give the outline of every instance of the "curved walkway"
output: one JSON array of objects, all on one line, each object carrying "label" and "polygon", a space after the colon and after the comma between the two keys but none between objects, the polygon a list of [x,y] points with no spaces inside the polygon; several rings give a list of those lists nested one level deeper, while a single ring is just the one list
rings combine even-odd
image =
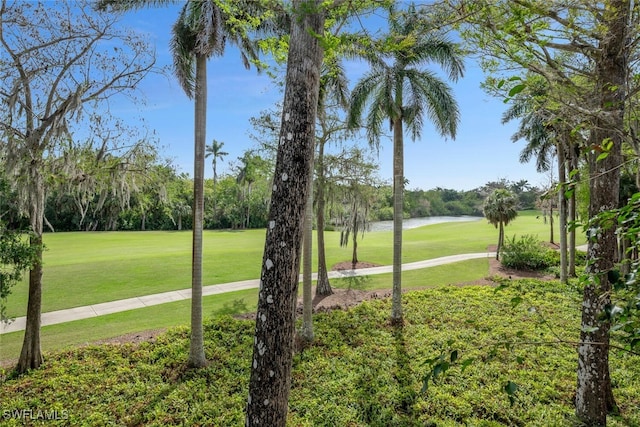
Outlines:
[{"label": "curved walkway", "polygon": [[[118,312],[142,308],[191,298],[191,289],[185,289],[143,296],[79,307],[43,313],[41,317],[41,325],[44,326],[101,316]],[[427,268],[466,260],[493,257],[495,256],[495,252],[487,252],[483,253],[471,253],[447,256],[411,263],[403,264],[402,270],[406,271]],[[248,280],[207,286],[203,287],[203,296],[212,295],[255,288],[259,288],[259,279]],[[392,266],[383,266],[352,270],[332,271],[328,273],[330,279],[390,273],[392,272]],[[26,317],[19,317],[7,325],[0,322],[0,334],[25,330]],[[314,281],[318,275],[314,273],[313,277]]]}]

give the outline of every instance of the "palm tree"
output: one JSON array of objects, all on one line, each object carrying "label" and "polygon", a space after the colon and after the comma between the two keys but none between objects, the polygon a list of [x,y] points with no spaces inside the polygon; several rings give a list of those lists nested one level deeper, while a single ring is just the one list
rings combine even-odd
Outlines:
[{"label": "palm tree", "polygon": [[504,242],[504,227],[517,217],[517,207],[518,199],[513,193],[506,189],[495,189],[485,200],[483,208],[483,212],[488,221],[497,228],[499,228],[499,235],[496,253],[496,259],[498,259]]},{"label": "palm tree", "polygon": [[215,192],[217,180],[217,162],[218,160],[222,161],[226,155],[230,153],[222,151],[224,143],[213,139],[212,144],[205,147],[205,158],[212,157],[213,179],[213,202],[212,211],[215,219],[216,213],[216,202],[217,198]]},{"label": "palm tree", "polygon": [[172,209],[172,213],[176,218],[177,222],[173,221],[176,223],[178,231],[182,231],[182,222],[183,218],[191,214],[192,212],[192,207],[188,204],[182,200],[179,200],[173,204]]},{"label": "palm tree", "polygon": [[205,158],[212,157],[213,178],[214,188],[217,180],[217,160],[221,161],[230,153],[222,151],[224,143],[213,139],[212,144],[206,146],[205,151]]},{"label": "palm tree", "polygon": [[294,341],[295,319],[292,314],[297,297],[304,211],[310,186],[308,181],[311,173],[315,138],[314,128],[316,121],[320,72],[324,50],[323,36],[326,16],[333,4],[322,0],[293,0],[291,26],[280,136],[285,143],[279,144],[274,176],[267,231],[265,241],[261,277],[261,284],[256,312],[253,352],[245,422],[245,426],[285,426],[287,421],[289,389],[291,384],[292,346]]},{"label": "palm tree", "polygon": [[[193,210],[192,275],[191,335],[188,365],[192,367],[202,367],[206,365],[202,319],[202,240],[204,201],[204,164],[206,139],[207,59],[212,56],[223,56],[227,41],[239,47],[245,68],[250,68],[249,58],[256,59],[257,55],[255,47],[242,31],[229,23],[255,12],[260,2],[244,1],[230,2],[224,10],[215,0],[189,0],[182,6],[178,19],[172,29],[173,36],[170,43],[174,64],[174,73],[188,97],[195,100],[194,138],[194,201]],[[102,0],[98,7],[111,7],[123,9],[129,9],[180,2],[156,0],[130,0],[123,2],[112,0]]]},{"label": "palm tree", "polygon": [[239,157],[240,164],[237,168],[237,173],[236,182],[243,187],[240,201],[244,211],[243,228],[250,228],[251,200],[251,196],[253,185],[263,173],[267,165],[267,163],[260,155],[254,154],[253,150],[248,150],[243,153],[242,157]]},{"label": "palm tree", "polygon": [[[550,172],[553,157],[557,156],[559,181],[560,187],[557,191],[560,221],[560,278],[561,282],[567,282],[569,269],[575,275],[575,228],[570,233],[571,245],[567,240],[567,228],[568,216],[575,222],[575,192],[572,193],[569,207],[565,194],[567,185],[567,166],[573,159],[572,152],[575,148],[575,139],[578,135],[571,137],[571,125],[564,123],[564,118],[569,116],[553,110],[545,105],[549,96],[549,89],[546,81],[534,78],[530,79],[527,90],[521,93],[515,98],[510,108],[505,111],[502,118],[503,123],[516,119],[521,119],[518,128],[511,138],[513,142],[524,139],[527,143],[520,153],[520,162],[525,163],[535,158],[537,172]],[[550,244],[554,241],[553,199],[549,198],[548,202],[550,207]],[[555,194],[552,181],[549,193]],[[567,261],[567,250],[570,254]],[[570,210],[572,215],[567,215]]]},{"label": "palm tree", "polygon": [[[359,53],[371,64],[371,69],[357,84],[351,93],[351,107],[348,118],[351,127],[362,127],[361,118],[364,111],[368,109],[365,126],[370,144],[378,146],[382,131],[383,122],[388,119],[393,133],[393,167],[394,217],[392,323],[402,324],[401,285],[403,197],[404,176],[403,153],[404,138],[403,125],[408,126],[413,140],[420,137],[425,115],[433,122],[441,135],[455,137],[459,114],[459,109],[449,86],[434,73],[423,68],[426,64],[435,63],[441,66],[453,81],[463,75],[463,63],[454,43],[429,30],[428,23],[420,19],[413,4],[403,13],[392,8],[390,12],[390,33],[376,42],[380,49],[368,49]],[[366,53],[375,51],[376,55]]]},{"label": "palm tree", "polygon": [[175,73],[187,95],[195,99],[194,144],[194,196],[193,219],[192,303],[191,314],[191,343],[188,364],[194,367],[202,367],[206,365],[202,320],[202,240],[204,205],[204,167],[206,132],[207,73],[206,68],[207,59],[211,56],[219,56],[223,55],[227,40],[240,47],[245,68],[250,67],[247,55],[257,59],[257,54],[250,42],[227,23],[229,18],[215,1],[199,1],[191,0],[184,5],[177,21],[174,25],[171,45],[174,61]]}]

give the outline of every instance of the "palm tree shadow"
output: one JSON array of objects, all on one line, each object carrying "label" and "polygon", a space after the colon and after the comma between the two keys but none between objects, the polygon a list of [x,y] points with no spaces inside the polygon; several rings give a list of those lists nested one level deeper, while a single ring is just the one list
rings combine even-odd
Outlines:
[{"label": "palm tree shadow", "polygon": [[394,376],[398,384],[400,400],[397,404],[397,411],[410,419],[412,418],[413,408],[417,397],[417,393],[414,389],[413,384],[413,373],[411,367],[411,360],[407,350],[403,326],[401,325],[393,327],[393,333],[395,352],[395,360],[396,364]]},{"label": "palm tree shadow", "polygon": [[365,275],[363,276],[356,276],[355,274],[352,276],[348,276],[343,279],[347,284],[347,290],[357,289],[355,290],[365,289],[366,286],[371,280],[370,276]]}]

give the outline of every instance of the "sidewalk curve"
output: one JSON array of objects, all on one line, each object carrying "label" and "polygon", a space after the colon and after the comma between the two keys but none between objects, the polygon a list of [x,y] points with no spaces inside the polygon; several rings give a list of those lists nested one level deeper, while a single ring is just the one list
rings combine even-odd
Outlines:
[{"label": "sidewalk curve", "polygon": [[[171,291],[119,300],[43,313],[41,317],[41,326],[51,325],[89,318],[183,300],[191,299],[191,289],[184,289]],[[401,270],[406,271],[427,268],[466,260],[484,258],[495,256],[495,252],[484,252],[453,255],[404,264]],[[259,288],[259,278],[241,281],[207,286],[203,287],[203,296],[206,296],[254,288]],[[330,279],[390,273],[394,270],[391,265],[352,270],[330,271],[328,275]],[[9,324],[0,323],[0,334],[9,333],[24,330],[26,323],[26,317],[19,317]],[[314,280],[318,277],[316,272],[311,276]]]}]

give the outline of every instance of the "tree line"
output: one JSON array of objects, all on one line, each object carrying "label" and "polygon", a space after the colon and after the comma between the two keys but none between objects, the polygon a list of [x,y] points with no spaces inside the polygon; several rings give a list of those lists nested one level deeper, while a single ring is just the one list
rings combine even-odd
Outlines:
[{"label": "tree line", "polygon": [[[144,166],[144,172],[132,174],[126,178],[130,180],[126,196],[108,179],[102,182],[98,175],[79,177],[76,182],[49,189],[46,196],[44,214],[45,232],[102,231],[192,230],[193,178],[177,171],[171,164],[154,162]],[[273,166],[268,160],[250,151],[230,164],[231,172],[222,173],[204,181],[204,229],[235,229],[266,228]],[[540,197],[544,191],[523,181],[498,180],[472,190],[458,190],[439,187],[427,190],[419,189],[405,190],[403,218],[413,218],[435,216],[483,216],[482,206],[485,199],[494,189],[501,188],[511,191],[518,197],[518,210],[542,209],[546,204]],[[392,186],[385,184],[377,175],[372,177],[374,183],[364,183],[357,194],[353,183],[335,179],[326,186],[329,193],[329,202],[325,211],[326,220],[325,229],[340,231],[355,209],[349,198],[366,193],[370,194],[365,222],[392,220]],[[11,230],[27,230],[28,225],[15,202],[17,195],[5,173],[0,175],[0,210],[3,222]],[[92,180],[91,187],[81,180]],[[375,164],[369,163],[369,167],[375,170]]]}]

